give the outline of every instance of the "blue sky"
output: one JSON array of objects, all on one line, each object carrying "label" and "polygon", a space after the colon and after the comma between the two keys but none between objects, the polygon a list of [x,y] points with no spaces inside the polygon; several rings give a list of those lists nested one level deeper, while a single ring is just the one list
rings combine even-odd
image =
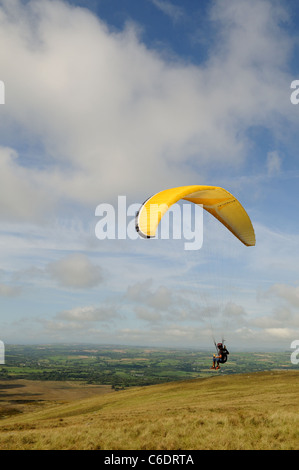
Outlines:
[{"label": "blue sky", "polygon": [[[299,106],[291,103],[291,82],[299,79],[298,29],[299,9],[296,1],[228,0],[224,10],[222,1],[118,0],[85,1],[1,0],[0,5],[0,79],[5,83],[5,104],[0,105],[0,303],[1,339],[4,343],[85,342],[181,347],[210,347],[212,333],[217,336],[225,335],[232,348],[288,349],[292,341],[299,338],[299,303],[298,142]],[[255,229],[257,242],[255,248],[245,248],[214,220],[204,214],[204,243],[199,251],[184,251],[184,240],[98,239],[95,234],[97,205],[109,204],[117,210],[118,196],[126,196],[127,206],[142,203],[147,197],[163,189],[190,184],[206,184],[224,187],[238,198],[249,213]],[[126,222],[134,221],[131,213]]]}]

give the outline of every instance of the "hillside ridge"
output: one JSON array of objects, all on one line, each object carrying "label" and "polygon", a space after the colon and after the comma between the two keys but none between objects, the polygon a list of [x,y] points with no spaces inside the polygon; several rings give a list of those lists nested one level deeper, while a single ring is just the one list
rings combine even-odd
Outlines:
[{"label": "hillside ridge", "polygon": [[72,401],[61,404],[51,404],[39,411],[25,412],[20,415],[1,419],[0,424],[0,444],[2,449],[127,449],[136,450],[216,449],[299,449],[299,400],[298,395],[299,371],[273,371],[232,375],[219,375],[208,378],[174,382],[130,389]]}]

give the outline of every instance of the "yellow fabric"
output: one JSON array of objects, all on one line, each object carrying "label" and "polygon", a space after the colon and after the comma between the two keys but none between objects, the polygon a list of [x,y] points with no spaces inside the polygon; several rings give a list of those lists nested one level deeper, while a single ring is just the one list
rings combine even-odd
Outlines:
[{"label": "yellow fabric", "polygon": [[149,198],[141,207],[136,218],[136,229],[143,237],[154,237],[158,226],[162,217],[173,204],[182,199],[190,201],[196,204],[200,204],[210,213],[215,217],[243,243],[247,246],[255,246],[255,233],[250,219],[247,213],[240,203],[233,195],[223,188],[214,186],[194,185],[167,189],[160,192]]}]

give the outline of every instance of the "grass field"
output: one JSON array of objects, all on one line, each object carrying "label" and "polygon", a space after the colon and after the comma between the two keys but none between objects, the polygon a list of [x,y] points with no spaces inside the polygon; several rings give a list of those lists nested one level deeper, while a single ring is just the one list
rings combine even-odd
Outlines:
[{"label": "grass field", "polygon": [[77,381],[34,381],[21,379],[19,380],[0,380],[0,419],[26,412],[32,412],[54,404],[61,404],[76,400],[84,399],[93,396],[112,392],[111,386],[105,385],[87,385]]},{"label": "grass field", "polygon": [[45,401],[41,409],[22,409],[18,415],[3,417],[0,421],[0,449],[76,449],[137,450],[141,449],[156,450],[230,449],[299,449],[299,372],[291,371],[271,372],[225,376],[215,375],[207,379],[199,379],[131,389],[112,393],[102,393],[109,391],[104,389],[84,391],[72,394],[65,391],[63,401],[63,384],[56,397],[48,383],[48,390],[40,391]]}]

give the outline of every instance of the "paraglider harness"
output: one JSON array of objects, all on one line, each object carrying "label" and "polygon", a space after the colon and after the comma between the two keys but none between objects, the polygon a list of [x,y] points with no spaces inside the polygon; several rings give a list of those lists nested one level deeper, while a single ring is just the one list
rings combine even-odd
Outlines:
[{"label": "paraglider harness", "polygon": [[228,357],[227,357],[229,353],[226,348],[223,347],[223,342],[221,343],[216,344],[215,340],[214,343],[216,348],[217,354],[221,355],[222,356],[218,359],[218,363],[223,364],[227,362]]}]

